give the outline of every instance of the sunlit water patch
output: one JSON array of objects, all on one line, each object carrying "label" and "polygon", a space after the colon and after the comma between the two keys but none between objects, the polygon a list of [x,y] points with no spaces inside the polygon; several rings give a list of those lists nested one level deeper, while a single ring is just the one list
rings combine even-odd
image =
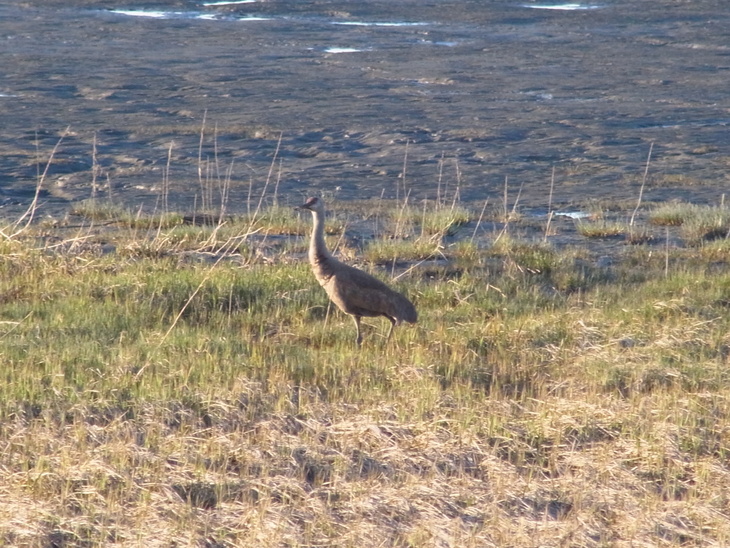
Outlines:
[{"label": "sunlit water patch", "polygon": [[[247,15],[248,16],[232,17],[224,18],[226,19],[240,21],[268,21],[273,20],[273,18],[261,16],[257,16]],[[220,19],[220,17],[217,18]]]},{"label": "sunlit water patch", "polygon": [[600,8],[600,6],[594,5],[587,5],[575,3],[567,3],[563,4],[523,4],[523,7],[533,9],[565,11],[578,11],[598,9]]},{"label": "sunlit water patch", "polygon": [[340,54],[338,53],[355,53],[359,52],[368,51],[367,49],[348,47],[328,47],[324,49],[324,53]]},{"label": "sunlit water patch", "polygon": [[334,21],[331,23],[336,25],[351,26],[376,27],[407,27],[426,26],[428,23],[420,22],[377,22],[355,21]]},{"label": "sunlit water patch", "polygon": [[267,21],[272,19],[268,17],[254,16],[249,15],[243,16],[235,16],[212,13],[207,13],[192,11],[168,11],[137,9],[113,9],[107,11],[113,14],[134,17],[142,17],[158,19],[187,19],[210,20],[235,21]]},{"label": "sunlit water patch", "polygon": [[533,98],[537,100],[546,101],[552,100],[554,98],[553,94],[545,91],[539,90],[531,90],[527,91],[523,91],[519,93]]},{"label": "sunlit water patch", "polygon": [[228,1],[224,0],[222,1],[206,2],[202,4],[205,7],[213,7],[234,5],[243,4],[247,4],[256,3],[262,0],[232,0]]},{"label": "sunlit water patch", "polygon": [[582,211],[567,211],[563,212],[554,212],[554,216],[560,216],[570,218],[576,220],[586,219],[591,217],[590,213]]},{"label": "sunlit water patch", "polygon": [[460,43],[456,41],[442,41],[422,40],[417,41],[419,44],[432,45],[446,47],[454,47]]},{"label": "sunlit water patch", "polygon": [[[115,8],[103,11],[113,14],[130,17],[158,19],[182,19],[224,21],[265,21],[272,20],[272,17],[249,15],[236,15],[229,13],[221,13],[214,11],[186,11],[160,10],[141,8]],[[334,25],[357,27],[386,28],[401,28],[426,26],[430,23],[420,22],[394,21],[354,21],[329,21]],[[256,3],[260,4],[261,0],[223,0],[200,3],[202,7],[213,8]],[[451,43],[443,42],[435,45],[452,45]]]},{"label": "sunlit water patch", "polygon": [[171,12],[151,10],[122,9],[121,9],[111,9],[110,13],[127,16],[137,17],[160,18],[169,18],[181,15],[185,12]]}]

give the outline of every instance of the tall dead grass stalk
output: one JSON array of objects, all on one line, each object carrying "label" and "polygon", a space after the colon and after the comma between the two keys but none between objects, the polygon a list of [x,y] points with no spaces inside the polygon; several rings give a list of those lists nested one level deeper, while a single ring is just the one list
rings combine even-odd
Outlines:
[{"label": "tall dead grass stalk", "polygon": [[[70,131],[71,126],[67,126],[54,146],[44,167],[43,172],[39,174],[34,195],[32,200],[29,206],[23,214],[11,225],[13,233],[8,235],[5,231],[8,227],[0,232],[7,240],[11,240],[25,231],[31,224],[35,216],[38,207],[38,203],[41,191],[55,156],[61,144]],[[25,221],[25,223],[21,228],[20,226]]]}]

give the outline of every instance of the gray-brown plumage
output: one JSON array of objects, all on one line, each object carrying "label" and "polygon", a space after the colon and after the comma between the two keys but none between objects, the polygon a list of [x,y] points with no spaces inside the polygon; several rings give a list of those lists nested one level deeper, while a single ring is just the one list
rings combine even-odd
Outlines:
[{"label": "gray-brown plumage", "polygon": [[316,279],[325,290],[331,300],[344,312],[352,316],[356,324],[357,334],[356,342],[359,347],[362,341],[361,324],[361,317],[371,317],[384,316],[390,320],[391,325],[386,342],[391,338],[394,327],[404,321],[414,324],[417,320],[417,312],[413,304],[403,295],[389,288],[386,284],[369,274],[336,260],[326,248],[324,237],[325,211],[324,204],[320,198],[312,197],[297,209],[306,209],[312,212],[314,224],[309,249],[309,259]]}]

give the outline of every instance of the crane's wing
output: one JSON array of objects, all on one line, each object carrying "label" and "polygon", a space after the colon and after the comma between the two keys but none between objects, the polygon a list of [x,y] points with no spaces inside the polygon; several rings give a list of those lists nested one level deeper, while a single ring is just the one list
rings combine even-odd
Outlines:
[{"label": "crane's wing", "polygon": [[398,321],[403,320],[415,323],[417,316],[415,308],[407,298],[390,288],[383,282],[371,275],[358,269],[342,264],[342,268],[338,268],[328,292],[333,301],[344,311],[349,314],[364,316],[374,316],[385,315]]}]

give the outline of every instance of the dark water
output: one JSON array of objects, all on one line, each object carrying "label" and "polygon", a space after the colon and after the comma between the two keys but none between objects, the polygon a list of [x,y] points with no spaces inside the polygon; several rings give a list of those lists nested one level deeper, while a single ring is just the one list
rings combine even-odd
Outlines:
[{"label": "dark water", "polygon": [[725,1],[613,0],[566,3],[543,1],[277,1],[240,3],[56,1],[0,2],[0,35],[3,63],[0,84],[0,214],[14,215],[28,205],[48,156],[65,128],[70,128],[57,150],[41,193],[44,211],[57,215],[94,192],[133,207],[152,207],[167,184],[172,207],[188,209],[218,200],[224,181],[229,181],[230,208],[242,208],[249,194],[260,194],[266,181],[291,203],[314,191],[347,199],[404,196],[435,198],[438,189],[453,192],[458,185],[462,200],[501,199],[506,177],[512,194],[522,187],[521,204],[545,206],[553,167],[555,171],[555,203],[581,203],[591,199],[635,200],[650,146],[654,142],[646,198],[718,203],[728,187],[730,103],[730,7]]}]

